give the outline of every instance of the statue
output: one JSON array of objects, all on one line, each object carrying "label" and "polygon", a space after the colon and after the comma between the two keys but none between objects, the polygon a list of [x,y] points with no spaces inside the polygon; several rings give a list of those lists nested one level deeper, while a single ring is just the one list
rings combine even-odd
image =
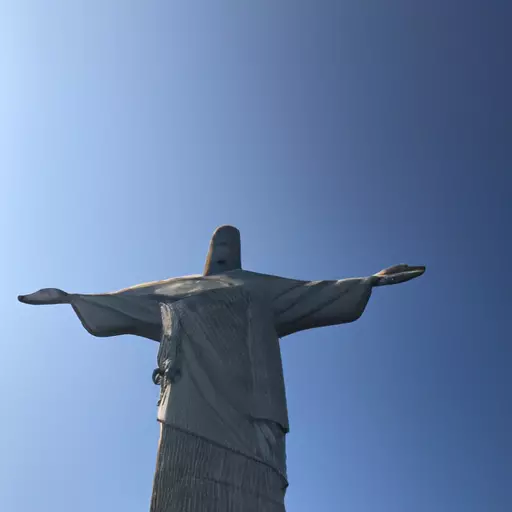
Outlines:
[{"label": "statue", "polygon": [[240,232],[230,225],[217,228],[212,238],[203,275],[196,275],[143,284],[112,293],[92,295],[70,294],[57,289],[44,289],[32,294],[18,297],[21,302],[29,304],[70,304],[89,333],[101,337],[131,334],[159,341],[158,367],[153,374],[154,381],[161,386],[158,414],[161,430],[150,512],[283,512],[287,482],[285,452],[285,436],[289,429],[279,339],[292,333],[316,327],[353,322],[362,315],[374,287],[401,283],[422,275],[426,268],[422,266],[396,265],[371,276],[333,281],[302,281],[241,270]]}]

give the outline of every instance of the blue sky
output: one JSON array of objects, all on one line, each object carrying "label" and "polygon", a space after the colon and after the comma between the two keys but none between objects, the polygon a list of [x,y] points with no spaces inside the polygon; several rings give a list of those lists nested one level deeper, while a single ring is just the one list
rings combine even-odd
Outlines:
[{"label": "blue sky", "polygon": [[19,1],[0,3],[0,200],[3,333],[1,337],[0,510],[7,512],[68,512],[139,511],[148,509],[158,434],[155,406],[158,390],[150,381],[158,346],[136,337],[96,339],[87,334],[68,306],[33,308],[16,303],[16,295],[49,286],[82,293],[110,291],[145,281],[201,272],[212,230],[222,223],[234,223],[242,232],[244,267],[251,270],[306,279],[328,279],[368,275],[395,263],[427,264],[426,276],[406,284],[376,290],[363,317],[357,323],[296,334],[282,343],[291,425],[288,441],[289,482],[288,511],[413,512],[506,512],[512,509],[512,350],[507,316],[510,310],[511,75],[506,50],[508,14],[495,3],[472,2],[238,1]]}]

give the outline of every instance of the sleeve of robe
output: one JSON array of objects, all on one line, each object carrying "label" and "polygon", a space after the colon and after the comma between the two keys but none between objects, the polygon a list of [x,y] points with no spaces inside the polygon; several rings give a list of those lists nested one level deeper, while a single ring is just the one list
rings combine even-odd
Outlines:
[{"label": "sleeve of robe", "polygon": [[271,303],[277,332],[280,338],[296,332],[313,328],[352,322],[358,319],[363,313],[371,295],[372,286],[370,278],[354,278],[339,280],[313,281],[303,281],[280,278],[272,278],[267,283],[268,299]]},{"label": "sleeve of robe", "polygon": [[161,319],[159,302],[148,300],[142,297],[128,297],[118,294],[84,295],[74,294],[71,298],[71,304],[85,329],[91,334],[98,337],[106,337],[127,334],[136,335],[159,341],[161,333]]},{"label": "sleeve of robe", "polygon": [[84,295],[80,294],[70,295],[72,307],[87,331],[94,336],[105,337],[126,334],[136,335],[157,341],[161,341],[162,327],[161,302],[171,302],[200,289],[204,284],[200,277],[191,276],[186,278],[176,278],[137,285],[113,293]]}]

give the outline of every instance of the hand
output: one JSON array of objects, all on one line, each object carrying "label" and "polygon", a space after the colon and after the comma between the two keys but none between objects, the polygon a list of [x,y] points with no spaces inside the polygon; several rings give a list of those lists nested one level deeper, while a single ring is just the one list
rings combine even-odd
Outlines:
[{"label": "hand", "polygon": [[396,284],[408,281],[422,275],[425,272],[426,266],[411,266],[404,264],[399,265],[396,265],[383,270],[372,276],[374,280],[373,286],[380,286]]},{"label": "hand", "polygon": [[34,305],[49,304],[57,304],[70,303],[71,299],[70,295],[63,291],[59,289],[51,288],[45,288],[47,289],[42,289],[34,293],[27,295],[22,295],[18,296],[18,300],[23,303],[28,304]]}]

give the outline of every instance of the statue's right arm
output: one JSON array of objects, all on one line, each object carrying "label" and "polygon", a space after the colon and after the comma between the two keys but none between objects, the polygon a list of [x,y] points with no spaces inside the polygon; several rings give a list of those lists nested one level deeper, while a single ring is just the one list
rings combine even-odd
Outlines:
[{"label": "statue's right arm", "polygon": [[127,297],[120,294],[107,294],[105,295],[74,295],[71,304],[75,312],[86,330],[94,336],[105,337],[126,334],[136,335],[157,341],[161,340],[161,314],[159,302],[142,297]]},{"label": "statue's right arm", "polygon": [[101,294],[93,295],[71,294],[55,289],[44,289],[29,295],[20,296],[19,300],[24,303],[37,305],[44,304],[70,304],[86,330],[91,334],[98,337],[106,337],[127,334],[136,335],[160,342],[161,332],[161,316],[159,302],[146,296],[131,296],[123,293]]}]

